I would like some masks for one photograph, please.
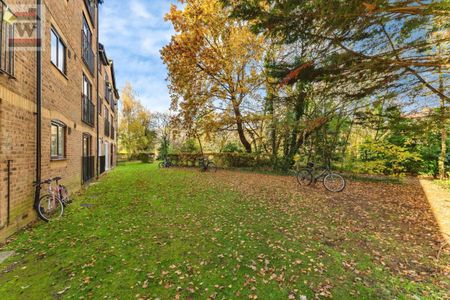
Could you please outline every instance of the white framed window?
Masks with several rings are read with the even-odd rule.
[[[51,123],[51,159],[55,160],[60,159],[64,159],[66,156],[66,125],[60,121],[54,120]]]
[[[61,38],[53,28],[51,30],[51,60],[54,65],[63,73],[66,74],[66,47],[64,43]]]
[[[14,55],[15,57],[14,48],[14,41],[15,25],[8,21],[8,17],[14,16],[14,13],[9,9],[4,1],[0,1],[0,73],[6,73],[10,75],[10,76],[14,76]]]

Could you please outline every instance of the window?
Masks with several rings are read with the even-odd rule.
[[[91,74],[94,75],[95,69],[95,57],[94,53],[92,49],[92,32],[89,26],[85,17],[83,15],[82,40],[82,58],[87,67],[88,67]]]
[[[83,95],[87,97],[90,101],[91,100],[92,92],[92,86],[90,82],[87,77],[83,74]]]
[[[62,122],[56,121],[52,121],[51,126],[51,158],[54,159],[61,159],[65,158],[65,152],[66,144],[65,146],[66,136],[66,127]]]
[[[89,16],[92,22],[94,23],[95,19],[95,1],[93,0],[84,0],[85,3],[89,13]]]
[[[82,139],[82,173],[83,183],[87,182],[95,176],[95,157],[91,155],[92,142],[92,138],[90,134],[84,133]]]
[[[105,98],[108,102],[109,104],[110,99],[109,95],[110,91],[109,82],[109,78],[107,73],[105,73]]]
[[[85,38],[86,46],[89,46],[91,49],[92,47],[92,33],[89,26],[87,21],[85,17],[83,15],[83,34]]]
[[[98,112],[99,116],[102,116],[102,98],[100,97],[99,96],[97,105],[98,109]]]
[[[91,155],[91,143],[92,139],[90,135],[88,134],[83,134],[83,157],[90,157]]]
[[[91,126],[95,126],[95,107],[91,100],[92,98],[92,86],[87,77],[83,74],[83,84],[82,90],[83,88],[82,105],[82,121]]]
[[[4,2],[0,0],[0,73],[3,72],[8,74],[12,76],[14,75],[14,48],[13,50],[14,42],[14,34],[15,28],[14,24],[11,24],[10,20],[14,18],[14,14],[9,10]]]
[[[59,35],[58,35],[54,29],[52,29],[51,32],[51,60],[54,65],[63,73],[65,74],[66,72],[66,47]]]
[[[104,111],[105,112],[104,119],[105,117],[104,126],[104,132],[105,136],[109,137],[110,135],[110,131],[109,112],[107,107],[105,104]]]

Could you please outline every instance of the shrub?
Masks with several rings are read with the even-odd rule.
[[[205,157],[213,161],[218,167],[223,168],[266,168],[271,166],[271,161],[269,155],[259,154],[237,153],[206,153],[203,155],[199,153],[180,153],[176,154],[169,154],[168,156],[171,161],[176,165],[181,166],[185,166],[189,167],[198,165],[198,159]]]
[[[195,153],[199,151],[199,147],[197,145],[196,141],[193,139],[188,139],[181,147],[181,149],[180,149],[182,153]]]
[[[418,153],[410,152],[406,148],[395,145],[385,141],[378,141],[366,140],[360,148],[361,162],[357,164],[357,171],[359,172],[373,174],[398,175],[408,173],[413,169],[412,166],[421,162],[422,160]]]
[[[271,163],[270,156],[261,154],[245,153],[221,153],[219,154],[215,154],[215,158],[218,164],[224,167],[235,168],[261,168],[270,167]]]
[[[139,160],[143,163],[152,163],[154,162],[154,158],[155,154],[153,153],[139,153],[137,156],[137,160]]]
[[[225,145],[221,151],[223,153],[242,153],[243,151],[241,147],[236,143],[230,142]]]

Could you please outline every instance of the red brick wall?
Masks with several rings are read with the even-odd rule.
[[[82,60],[81,45],[82,15],[85,14],[93,35],[93,50],[96,54],[96,24],[92,24],[83,0],[62,1],[58,0],[44,0],[45,34],[42,58],[42,178],[60,176],[64,178],[63,183],[73,191],[81,188],[82,178],[82,137],[85,132],[92,136],[92,147],[91,152],[94,157],[97,152],[97,133],[96,128],[83,123],[81,119],[82,77],[84,73],[93,85],[93,96],[92,101],[97,107],[97,70],[92,75]],[[35,177],[36,125],[36,60],[35,53],[31,51],[17,51],[15,57],[15,79],[0,73],[0,242],[23,226],[36,218],[33,208],[34,195],[33,182]],[[50,127],[52,119],[60,120],[67,126],[66,147],[66,159],[53,162],[50,158]],[[67,71],[64,76],[51,62],[50,51],[50,31],[53,26],[67,46]],[[10,226],[6,226],[7,198],[7,181],[6,162],[13,159],[11,181],[11,211]],[[7,4],[13,6],[18,3],[35,4],[33,0],[7,0]],[[100,77],[99,90],[103,95],[104,83]],[[103,136],[103,124],[100,120],[99,131]]]

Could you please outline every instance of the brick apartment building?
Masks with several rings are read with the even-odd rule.
[[[98,41],[98,0],[0,0],[0,133],[0,241],[37,218],[34,209],[35,193],[33,182],[40,178],[44,179],[56,176],[63,176],[63,183],[72,191],[79,190],[81,186],[115,166],[117,145],[117,103],[119,96],[115,86],[114,65],[108,58],[104,48]],[[19,37],[24,32],[22,20],[28,19],[36,33],[36,38],[31,40],[34,47],[25,48],[30,41]]]

